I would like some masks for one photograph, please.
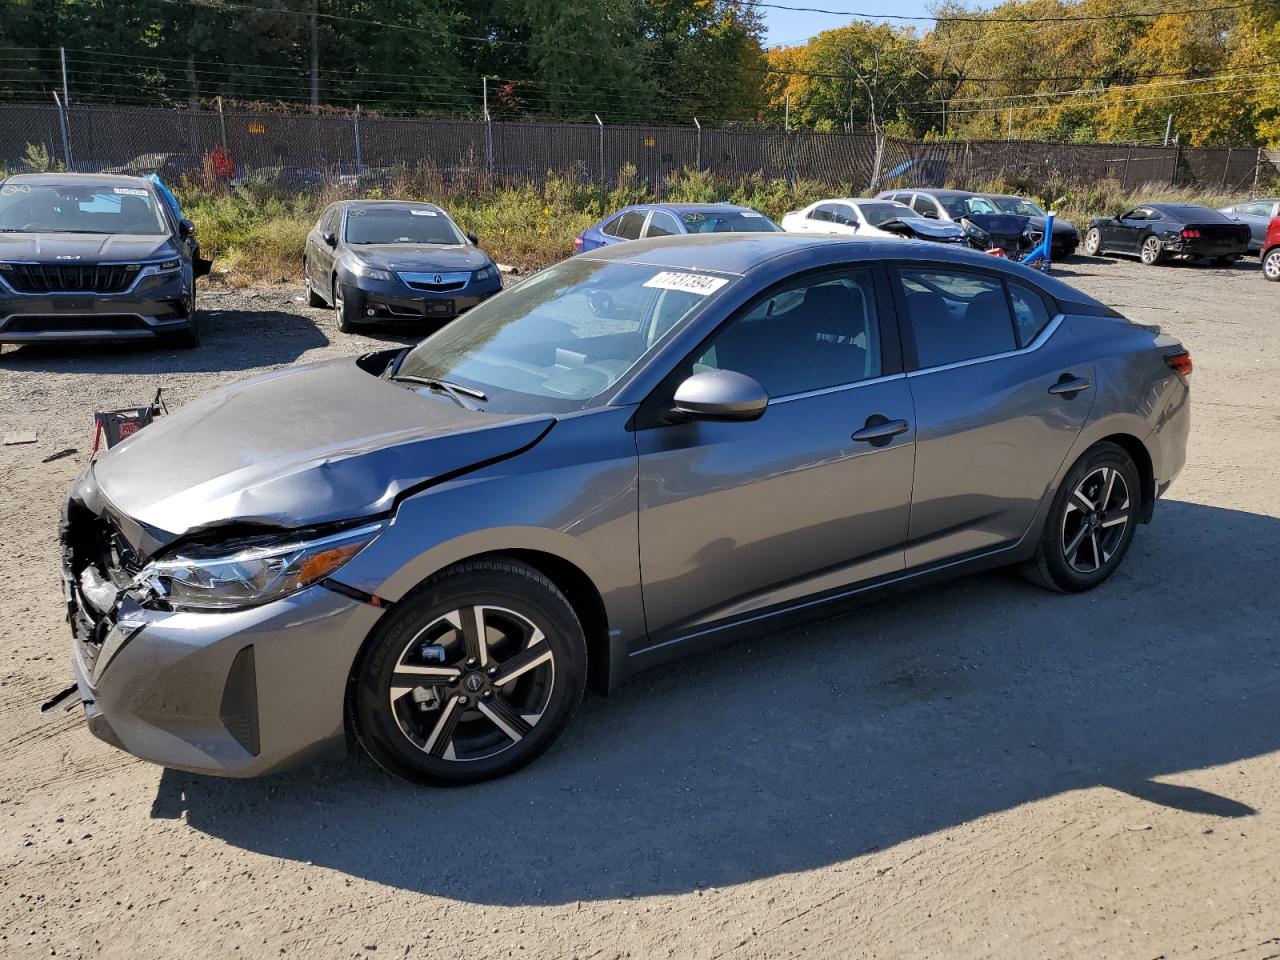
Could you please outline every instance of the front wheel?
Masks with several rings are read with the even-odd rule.
[[[1267,280],[1275,282],[1280,282],[1280,247],[1275,247],[1270,250],[1264,255],[1262,263],[1263,273]]]
[[[1148,236],[1143,242],[1140,253],[1142,263],[1146,265],[1157,265],[1163,260],[1164,252],[1162,244],[1159,238],[1155,236]]]
[[[1068,473],[1052,503],[1035,557],[1022,569],[1027,578],[1045,588],[1062,592],[1082,592],[1101,584],[1117,569],[1132,541],[1141,501],[1140,479],[1132,458],[1122,447],[1105,441],[1088,450]]]
[[[358,308],[348,290],[336,276],[332,283],[332,303],[335,313],[339,330],[345,333],[355,332],[357,319],[356,312]]]
[[[1102,252],[1102,247],[1100,231],[1098,228],[1090,228],[1087,232],[1085,237],[1084,244],[1085,253],[1090,256],[1099,256]]]
[[[436,575],[388,614],[356,670],[350,717],[359,742],[379,765],[400,777],[428,785],[463,785],[502,776],[525,766],[548,748],[569,722],[584,694],[586,675],[586,644],[583,629],[569,601],[544,575],[522,564],[495,559],[463,562]]]

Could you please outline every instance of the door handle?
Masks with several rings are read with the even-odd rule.
[[[1089,379],[1081,377],[1073,377],[1069,374],[1064,373],[1057,383],[1050,387],[1048,391],[1050,394],[1068,397],[1072,397],[1079,393],[1092,387],[1092,383]]]
[[[897,419],[891,420],[879,414],[872,414],[867,420],[863,428],[853,433],[851,439],[855,441],[871,443],[876,446],[886,445],[893,437],[906,432],[910,429],[909,423],[903,419]]]

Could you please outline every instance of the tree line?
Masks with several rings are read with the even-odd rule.
[[[646,124],[764,124],[821,131],[867,130],[908,137],[1163,141],[1165,135],[1189,146],[1280,142],[1280,3],[1275,0],[1008,0],[992,8],[945,0],[932,10],[937,21],[916,26],[853,21],[818,34],[802,45],[766,49],[760,9],[746,0],[10,0],[0,24],[0,99],[46,100],[63,86],[64,70],[71,99],[176,105],[222,98],[249,102],[447,116],[560,119]]]

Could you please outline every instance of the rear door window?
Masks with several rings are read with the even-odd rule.
[[[638,210],[632,210],[624,213],[618,222],[616,230],[613,235],[621,239],[628,240],[640,239],[647,212]]]
[[[674,217],[663,211],[654,211],[645,232],[646,237],[675,235],[681,232],[679,227]]]
[[[1001,279],[979,273],[939,270],[904,269],[897,272],[897,279],[905,302],[919,368],[935,367],[1013,351],[1018,345],[1009,303]]]

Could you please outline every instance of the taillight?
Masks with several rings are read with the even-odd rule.
[[[573,248],[575,252],[580,251],[583,246],[583,240],[580,236],[573,238]]]
[[[1190,353],[1186,351],[1182,351],[1174,354],[1169,355],[1164,358],[1167,365],[1175,372],[1184,377],[1189,377],[1193,371],[1193,365]]]
[[[1184,227],[1181,232],[1182,239],[1198,239],[1202,236],[1201,232],[1198,228],[1188,227]]]

